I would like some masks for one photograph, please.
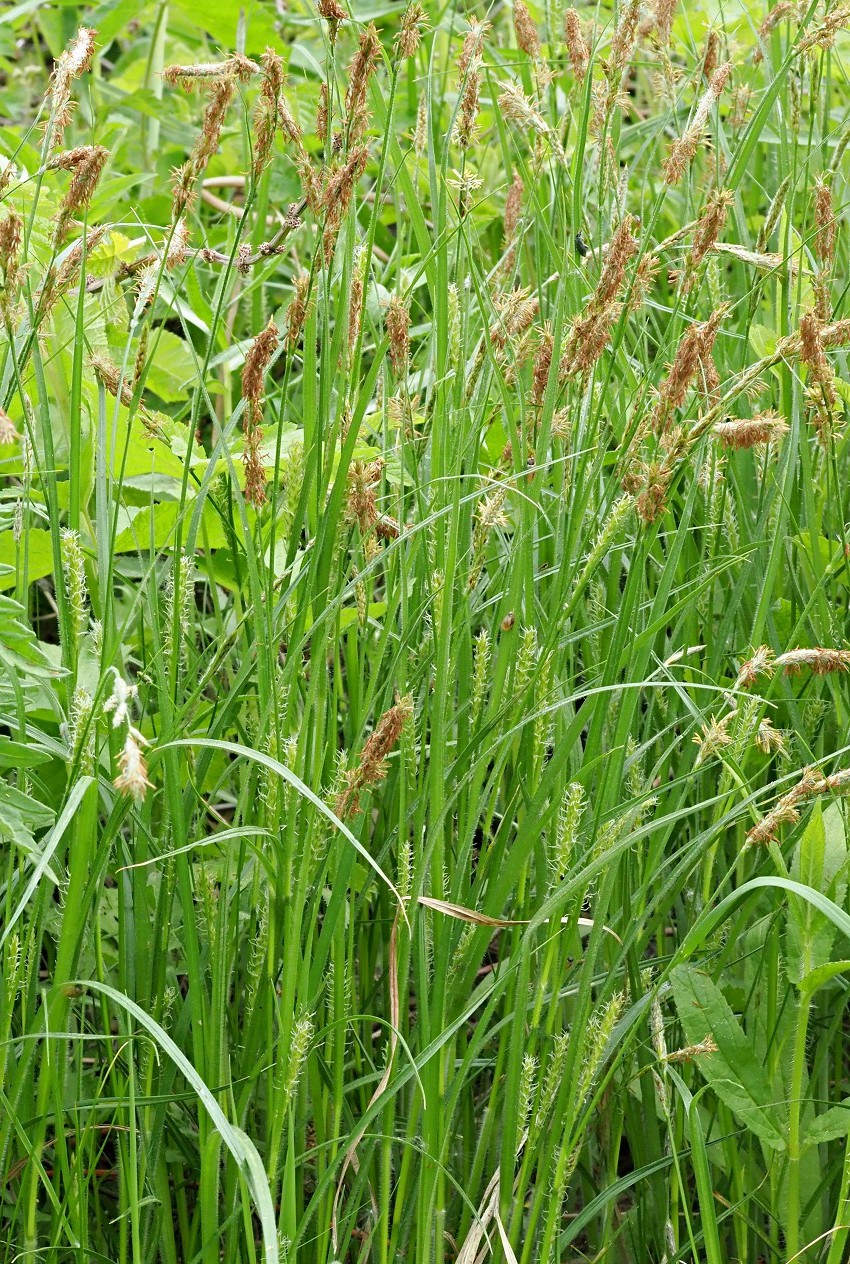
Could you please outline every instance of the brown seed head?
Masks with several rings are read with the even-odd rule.
[[[262,403],[265,374],[268,368],[279,341],[279,334],[273,319],[270,319],[266,327],[254,340],[246,356],[242,378],[242,396],[248,406],[246,411],[254,424],[259,424],[262,417]]]
[[[772,676],[774,668],[775,658],[772,650],[767,645],[761,645],[754,652],[751,658],[743,663],[736,678],[734,687],[737,689],[748,688],[752,686],[760,675]]]
[[[727,62],[719,67],[714,73],[707,89],[700,101],[691,123],[686,131],[671,147],[664,164],[665,181],[669,185],[677,183],[689,166],[703,138],[704,129],[711,110],[720,97],[732,72],[732,62]]]
[[[49,163],[49,167],[73,171],[71,182],[61,202],[55,224],[54,240],[57,245],[65,238],[74,216],[89,205],[109,154],[108,150],[101,146],[83,146],[61,154]]]
[[[579,16],[575,8],[567,8],[564,17],[564,37],[575,80],[579,84],[584,84],[590,60],[590,50],[583,33]]]
[[[815,220],[816,226],[815,253],[823,269],[830,269],[834,261],[836,234],[836,219],[833,211],[832,196],[829,186],[822,178],[817,178],[815,190]]]
[[[421,40],[422,30],[425,25],[426,17],[424,10],[417,0],[413,0],[408,5],[402,17],[399,33],[396,42],[399,58],[406,59],[415,56]]]
[[[538,59],[540,55],[540,43],[536,26],[525,3],[521,0],[514,0],[514,27],[518,48],[534,60]]]
[[[289,305],[287,313],[287,338],[289,346],[294,347],[298,342],[308,313],[310,277],[307,272],[303,272],[295,279],[293,297]]]
[[[716,28],[711,27],[706,35],[703,57],[702,70],[702,75],[705,80],[710,82],[717,68],[718,64],[720,45],[720,35]]]
[[[716,190],[709,197],[696,226],[692,248],[685,268],[684,289],[690,291],[696,280],[696,272],[705,257],[714,246],[724,225],[729,207],[735,198],[731,190]]]
[[[548,383],[554,348],[554,337],[548,324],[543,327],[534,361],[532,376],[532,402],[535,407],[541,407]]]
[[[0,407],[0,446],[10,445],[19,441],[21,437],[17,431],[12,420],[2,407]]]
[[[617,227],[607,250],[604,264],[595,293],[591,300],[592,305],[598,308],[605,308],[620,294],[623,284],[628,263],[638,251],[639,244],[633,231],[637,224],[636,217],[628,213],[623,216]]]
[[[333,44],[336,40],[339,27],[349,16],[338,0],[318,0],[317,7],[319,15],[328,23],[329,31],[329,38]]]
[[[202,129],[193,149],[190,159],[196,174],[200,173],[217,150],[224,121],[235,91],[235,76],[228,75],[211,86],[209,100],[203,118]]]
[[[410,346],[409,339],[410,318],[408,310],[402,299],[396,295],[389,300],[385,321],[389,344],[389,355],[393,370],[397,376],[404,374],[407,370]]]
[[[349,83],[345,101],[345,111],[350,141],[354,141],[362,135],[367,123],[366,100],[367,89],[369,80],[374,71],[381,52],[381,44],[374,24],[370,23],[360,37],[357,51],[348,70]]]
[[[735,449],[742,449],[765,445],[779,440],[787,433],[789,428],[784,418],[773,412],[763,412],[750,419],[731,419],[715,424],[714,431],[724,447]]]
[[[654,0],[653,8],[654,12],[654,24],[659,44],[665,48],[669,43],[676,8],[677,0]]]
[[[382,715],[374,731],[363,748],[357,767],[346,773],[346,789],[338,796],[335,806],[336,814],[342,818],[353,815],[360,810],[360,796],[363,790],[377,784],[385,778],[387,770],[387,756],[396,745],[413,714],[413,697],[407,696],[398,699],[395,705]]]
[[[805,666],[816,675],[823,675],[831,673],[842,673],[850,670],[850,651],[819,647],[808,649],[800,648],[789,651],[777,657],[775,661],[777,667],[783,667],[786,675],[798,674]]]
[[[109,394],[118,399],[125,407],[129,407],[132,402],[133,392],[131,383],[123,378],[114,362],[107,355],[93,354],[89,359],[90,366],[98,380],[102,383]]]
[[[269,161],[278,124],[283,84],[283,60],[272,49],[267,47],[261,59],[263,78],[260,93],[255,106],[253,118],[254,142],[253,173],[255,180],[259,178]]]
[[[55,65],[48,89],[50,111],[48,125],[52,122],[52,145],[60,148],[64,137],[64,132],[70,121],[73,109],[71,94],[73,81],[90,69],[95,47],[96,30],[90,28],[80,27],[75,37],[60,56]]]

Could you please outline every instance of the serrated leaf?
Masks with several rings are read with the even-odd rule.
[[[689,1045],[698,1045],[711,1036],[717,1046],[717,1052],[695,1058],[700,1070],[717,1095],[733,1112],[740,1121],[772,1149],[783,1150],[786,1145],[786,1130],[779,1104],[775,1100],[765,1071],[721,991],[708,976],[688,965],[681,965],[672,972],[671,982],[677,1010]]]

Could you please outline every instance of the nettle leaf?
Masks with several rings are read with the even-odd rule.
[[[830,1108],[810,1121],[805,1129],[802,1142],[804,1148],[823,1143],[843,1137],[850,1133],[850,1099],[845,1099],[844,1103]]]
[[[732,1110],[736,1117],[768,1146],[778,1150],[786,1148],[786,1126],[781,1106],[775,1099],[766,1072],[721,991],[707,975],[689,965],[680,965],[671,974],[672,989],[679,1017],[689,1045],[698,1045],[711,1036],[717,1046],[717,1052],[696,1057],[696,1061],[703,1075],[719,1098]]]
[[[790,874],[792,879],[828,896],[840,905],[847,890],[846,874],[847,850],[843,817],[839,805],[833,802],[824,811],[817,802],[794,853]],[[807,901],[789,894],[786,930],[786,952],[789,977],[799,986],[804,979],[829,961],[836,928],[823,914]]]

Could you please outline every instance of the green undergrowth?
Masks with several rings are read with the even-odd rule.
[[[847,233],[850,12],[837,3],[637,3],[565,10],[550,3],[410,7],[127,0],[48,6],[23,0],[0,15],[0,1261],[160,1264],[532,1262],[844,1261],[850,1248],[850,1139],[848,836],[843,792],[850,781]]]

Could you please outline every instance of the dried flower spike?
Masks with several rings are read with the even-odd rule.
[[[397,376],[404,374],[408,366],[410,343],[409,337],[410,319],[409,312],[402,299],[394,295],[390,300],[387,311],[385,324],[389,341],[389,355],[393,370]]]
[[[581,85],[585,80],[590,60],[590,50],[584,36],[578,14],[575,8],[567,8],[564,17],[564,36],[568,54],[576,82]]]
[[[413,713],[413,697],[407,696],[397,700],[396,704],[382,715],[374,731],[364,746],[357,767],[345,773],[346,789],[336,798],[335,813],[342,818],[353,815],[360,810],[360,796],[363,790],[377,784],[385,778],[387,771],[387,757],[399,740]]]
[[[730,61],[719,67],[714,73],[707,89],[700,101],[691,123],[685,132],[673,145],[664,163],[665,180],[668,185],[677,184],[694,157],[701,142],[706,123],[711,110],[720,97],[731,75],[733,66]]]
[[[412,0],[408,5],[402,17],[399,33],[396,41],[399,58],[408,59],[415,56],[421,41],[421,37],[426,18],[424,9],[416,0]]]
[[[763,412],[750,419],[730,419],[715,424],[714,431],[725,448],[742,449],[766,445],[780,440],[790,430],[783,417],[771,412]]]
[[[52,73],[48,93],[50,99],[48,127],[52,126],[51,142],[53,147],[61,147],[65,130],[70,122],[73,109],[71,94],[73,81],[90,69],[95,47],[96,30],[81,26],[75,37],[59,57]]]
[[[528,9],[523,0],[514,0],[514,27],[518,48],[534,60],[538,60],[540,55],[540,43],[537,29]]]
[[[242,395],[245,402],[245,410],[243,424],[243,462],[246,473],[246,500],[257,507],[265,502],[265,472],[259,453],[262,436],[261,430],[264,378],[279,340],[279,333],[272,319],[265,329],[257,336],[247,354],[242,376]]]

